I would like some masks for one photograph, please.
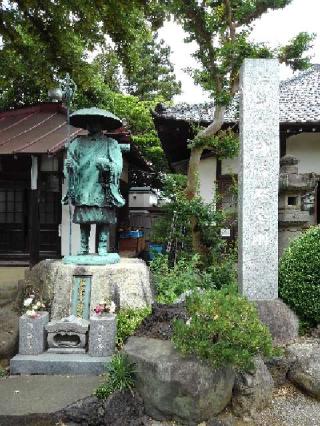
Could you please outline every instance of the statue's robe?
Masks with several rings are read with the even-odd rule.
[[[67,154],[67,162],[68,166],[65,165],[65,176],[68,176],[68,190],[67,197],[70,197],[72,203],[75,207],[73,222],[78,223],[115,223],[115,207],[121,207],[126,203],[121,195],[119,186],[121,173],[123,168],[122,151],[129,151],[130,145],[120,145],[116,140],[100,135],[89,136],[78,137],[70,144]]]

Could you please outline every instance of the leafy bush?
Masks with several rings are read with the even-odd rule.
[[[279,292],[280,296],[296,313],[302,320],[309,322],[310,326],[320,323],[320,227],[316,226],[311,228],[299,237],[291,242],[289,246],[285,251],[280,261],[279,274]]]
[[[151,308],[147,307],[146,308],[136,309],[130,308],[122,309],[118,312],[117,317],[117,337],[116,339],[118,347],[121,348],[129,336],[132,335],[139,326],[145,317],[151,313]]]
[[[273,353],[271,336],[267,327],[260,322],[256,308],[246,299],[238,295],[234,286],[216,291],[211,289],[205,292],[194,292],[187,300],[187,311],[190,316],[189,320],[185,323],[181,320],[175,321],[174,326],[173,341],[176,348],[184,354],[192,354],[206,361],[215,368],[224,365],[230,365],[239,369],[247,369],[252,367],[252,358],[258,354],[270,357]]]
[[[235,273],[232,259],[227,260],[219,264],[213,265],[204,269],[199,255],[197,255],[181,258],[170,268],[167,255],[158,255],[150,264],[157,293],[157,301],[160,303],[172,303],[184,292],[198,288],[207,289],[219,289],[224,286],[229,285],[235,282]]]
[[[165,214],[157,221],[153,225],[151,232],[151,236],[152,240],[162,243],[170,243],[174,246],[179,258],[184,256],[184,253],[192,253],[192,219],[196,217],[198,225],[198,230],[201,236],[201,242],[205,255],[205,259],[210,263],[212,257],[217,260],[221,260],[221,255],[225,250],[225,242],[221,237],[220,232],[221,228],[226,227],[229,219],[228,214],[224,211],[217,209],[217,199],[211,203],[206,203],[199,195],[190,200],[186,194],[186,185],[187,181],[186,176],[177,174],[178,175],[166,175],[163,189],[162,196],[167,202],[162,208]]]
[[[194,256],[190,259],[181,259],[171,268],[169,267],[167,255],[158,255],[151,263],[151,269],[157,293],[157,301],[160,303],[172,303],[185,291],[194,289],[198,286],[201,286],[201,275],[197,268],[198,256]]]
[[[106,366],[107,374],[106,382],[98,387],[95,392],[95,395],[100,399],[105,399],[111,394],[116,391],[132,390],[134,386],[135,370],[135,365],[129,361],[126,355],[119,353],[114,355],[109,365]]]

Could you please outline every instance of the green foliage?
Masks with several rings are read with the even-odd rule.
[[[7,373],[5,369],[0,366],[0,378],[3,378],[7,376]]]
[[[33,103],[46,99],[47,90],[58,82],[68,71],[81,91],[91,90],[100,78],[111,90],[120,91],[127,88],[128,92],[140,96],[144,99],[152,99],[162,94],[167,100],[180,91],[180,84],[176,82],[169,56],[171,50],[152,34],[161,24],[164,16],[162,11],[139,0],[119,0],[115,2],[94,2],[61,0],[51,1],[22,0],[15,4],[8,2],[0,3],[0,34],[2,43],[0,47],[0,75],[1,85],[0,96],[2,109]],[[119,66],[129,84],[120,88],[113,73],[119,70]],[[103,52],[96,61],[90,62],[91,56],[98,46]]]
[[[110,363],[106,365],[107,375],[105,383],[101,385],[96,389],[95,394],[99,399],[105,399],[114,392],[118,391],[122,392],[126,390],[130,390],[131,392],[134,387],[135,369],[135,364],[131,363],[126,355],[119,353],[114,355]]]
[[[122,348],[127,338],[134,333],[141,323],[145,317],[151,314],[151,308],[147,307],[139,309],[128,308],[122,309],[118,312],[117,317],[117,335],[116,340],[118,348]]]
[[[218,290],[210,290],[203,292],[194,292],[187,300],[187,310],[190,317],[186,324],[178,319],[174,324],[173,342],[176,348],[184,354],[194,355],[206,361],[214,368],[224,365],[230,365],[238,369],[248,369],[252,367],[252,358],[256,355],[260,354],[268,357],[273,355],[272,339],[268,328],[260,322],[257,311],[253,304],[238,295],[234,287]]]
[[[204,268],[199,255],[195,255],[191,257],[181,257],[173,266],[169,267],[168,256],[164,255],[158,255],[151,263],[150,267],[152,272],[157,294],[157,302],[169,304],[174,302],[182,293],[192,291],[196,289],[217,289],[234,284],[236,280],[234,268],[231,258],[214,265]]]
[[[199,269],[199,256],[194,256],[190,259],[179,259],[175,265],[170,269],[168,262],[168,257],[164,255],[158,255],[151,263],[151,270],[152,272],[157,294],[157,301],[160,303],[165,303],[169,304],[174,302],[182,293],[188,290],[192,290],[198,287],[202,286],[202,275]]]
[[[165,45],[164,41],[158,39],[157,33],[153,34],[143,27],[140,33],[136,32],[136,41],[127,47],[130,58],[129,63],[123,63],[116,50],[108,46],[104,52],[97,56],[95,62],[98,66],[99,71],[102,75],[106,84],[110,87],[111,82],[114,91],[123,91],[144,100],[151,100],[159,96],[163,96],[167,100],[171,100],[173,96],[180,93],[181,89],[181,84],[176,81],[173,65],[170,62],[170,55],[171,51],[169,47]]]
[[[306,69],[310,66],[310,57],[304,56],[304,52],[310,48],[315,37],[315,34],[310,34],[303,32],[292,39],[287,45],[280,48],[278,54],[280,62],[283,62],[290,66],[294,71]]]
[[[307,322],[311,325],[320,324],[320,227],[316,226],[309,229],[297,239],[293,240],[285,251],[280,261],[279,274],[279,295],[296,313],[303,321]]]
[[[216,135],[210,136],[202,136],[198,134],[192,141],[189,145],[190,149],[201,147],[205,149],[213,150],[218,158],[232,158],[238,155],[239,149],[239,138],[238,134],[236,134],[230,129],[225,130],[220,130]]]
[[[276,49],[271,49],[263,43],[256,44],[249,39],[253,28],[252,24],[270,9],[280,9],[290,4],[292,0],[220,0],[201,2],[194,0],[174,0],[166,3],[168,9],[173,15],[176,21],[180,23],[187,34],[186,42],[194,42],[198,46],[194,54],[200,68],[190,70],[196,82],[206,90],[210,91],[217,105],[229,105],[238,87],[239,71],[244,58],[262,58],[279,57],[281,61],[291,66],[295,69],[304,69],[309,63],[310,58],[306,57],[301,60],[304,51],[309,48],[314,37],[305,33],[301,33],[287,47]]]
[[[213,258],[219,258],[225,249],[225,244],[220,235],[220,230],[224,227],[229,218],[228,212],[217,209],[215,200],[211,203],[205,203],[199,195],[189,200],[186,194],[186,176],[180,175],[166,175],[162,195],[168,202],[162,207],[165,214],[163,218],[158,220],[152,229],[152,236],[159,242],[176,244],[178,241],[181,251],[192,253],[191,232],[191,221],[193,217],[196,217],[201,238],[201,242],[205,248],[208,264],[212,263]]]

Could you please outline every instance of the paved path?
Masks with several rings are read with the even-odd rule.
[[[0,379],[0,426],[1,424],[1,416],[22,416],[35,413],[40,414],[52,413],[59,410],[76,401],[92,394],[99,384],[103,381],[103,377],[95,376],[42,376],[35,375],[31,376],[10,376],[6,378]]]

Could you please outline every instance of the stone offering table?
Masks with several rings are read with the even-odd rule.
[[[48,352],[55,353],[85,353],[88,339],[89,325],[89,321],[71,316],[71,317],[60,320],[54,320],[47,324],[45,328],[48,334]]]

